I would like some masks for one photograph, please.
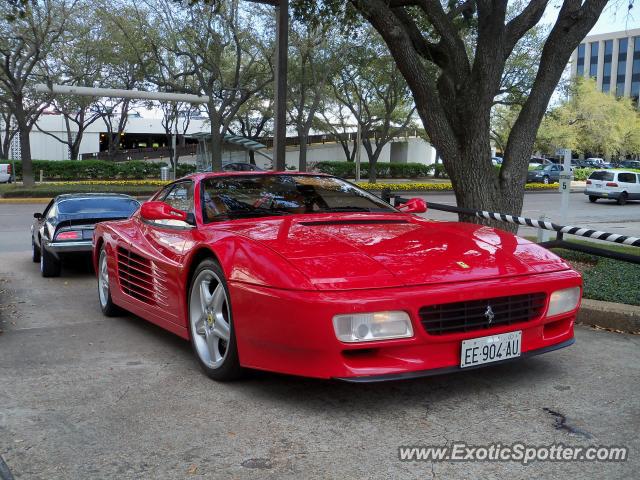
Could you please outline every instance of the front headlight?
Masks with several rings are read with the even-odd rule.
[[[413,331],[411,322],[407,313],[402,311],[384,311],[382,312],[337,315],[333,317],[333,323],[336,336],[340,341],[348,343],[405,338],[413,337]]]
[[[551,294],[547,316],[551,316],[569,312],[575,309],[580,301],[581,291],[580,286],[556,291]]]

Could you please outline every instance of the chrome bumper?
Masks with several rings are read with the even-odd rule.
[[[45,247],[48,251],[58,253],[91,252],[93,247],[92,240],[84,240],[80,241],[76,241],[54,242],[45,243]]]

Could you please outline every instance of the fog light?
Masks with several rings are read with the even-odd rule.
[[[551,294],[547,316],[551,316],[569,312],[575,309],[580,301],[581,293],[580,286],[556,291]]]
[[[335,332],[338,339],[343,342],[350,343],[413,337],[413,332],[412,325],[409,317],[407,313],[402,311],[385,311],[372,313],[350,314],[338,315],[334,316],[333,321]]]

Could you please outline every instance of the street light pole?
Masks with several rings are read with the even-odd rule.
[[[355,181],[358,182],[361,180],[361,155],[362,133],[362,128],[360,120],[361,116],[362,105],[362,101],[360,100],[358,105],[358,109],[357,128],[356,142],[355,149],[356,147],[355,170]]]
[[[286,168],[286,110],[288,55],[289,0],[280,0],[276,7],[276,57],[275,100],[274,143],[273,147],[274,165],[275,170],[283,172]]]

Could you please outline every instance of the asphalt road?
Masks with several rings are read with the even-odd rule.
[[[22,217],[33,207],[0,205],[0,329],[0,453],[17,479],[158,478],[510,478],[636,478],[640,467],[640,402],[637,389],[640,379],[640,337],[577,327],[575,346],[531,359],[463,373],[409,381],[364,385],[319,381],[261,373],[230,384],[214,383],[201,373],[186,342],[134,316],[104,318],[99,311],[95,278],[87,265],[75,264],[65,269],[61,278],[43,279],[23,242],[30,219]],[[622,445],[630,447],[630,459],[623,463],[499,463],[481,462],[407,463],[398,461],[398,446],[443,446],[458,441],[476,445],[524,443],[532,445]],[[640,211],[639,206],[624,206],[624,211]]]

